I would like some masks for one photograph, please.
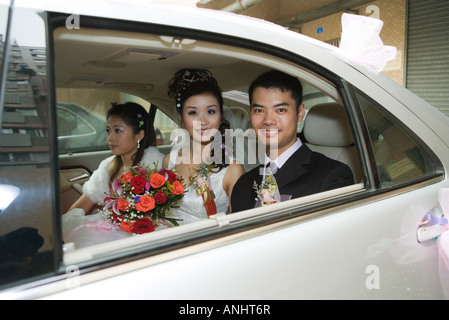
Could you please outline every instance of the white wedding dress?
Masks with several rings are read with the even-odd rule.
[[[101,211],[90,215],[86,215],[83,209],[76,208],[62,215],[62,225],[63,239],[65,243],[72,243],[77,249],[114,240],[132,236],[121,230],[122,229],[104,218]],[[110,191],[110,186],[109,181],[110,175],[108,169],[110,163],[115,156],[111,156],[102,161],[97,170],[95,170],[90,178],[83,186],[83,193],[93,202],[98,205],[103,206],[105,197]],[[155,147],[150,147],[145,150],[141,163],[152,168],[162,168],[162,163],[164,155]]]
[[[196,194],[196,190],[192,187],[188,187],[185,191],[183,199],[176,205],[180,208],[170,210],[176,219],[183,219],[178,223],[182,225],[206,219],[208,219],[208,215],[204,206],[202,197]],[[228,213],[229,201],[228,196],[223,187],[223,179],[228,167],[224,167],[219,172],[211,174],[210,179],[212,189],[215,195],[215,199],[214,199],[217,209],[217,214],[222,213]],[[177,150],[173,150],[170,154],[168,169],[173,170],[176,162]]]

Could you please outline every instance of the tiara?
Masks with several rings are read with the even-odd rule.
[[[214,78],[210,72],[206,70],[183,70],[183,71],[179,71],[177,76],[175,76],[178,80],[176,87],[176,93],[177,91],[176,98],[177,101],[176,106],[177,108],[181,108],[181,92],[185,90],[187,87],[196,82],[203,81],[209,81]],[[182,75],[179,74],[182,72]]]

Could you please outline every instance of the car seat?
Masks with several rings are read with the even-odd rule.
[[[331,158],[346,164],[350,167],[353,173],[355,183],[360,182],[362,178],[359,161],[350,125],[344,107],[337,103],[323,103],[314,106],[309,110],[305,119],[303,133],[305,141],[311,150],[321,153]]]

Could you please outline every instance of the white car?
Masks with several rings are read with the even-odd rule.
[[[150,5],[140,1],[37,1],[15,0],[12,8],[8,0],[0,0],[1,65],[2,69],[0,101],[2,128],[0,152],[0,299],[9,299],[380,299],[444,299],[444,266],[440,265],[436,236],[444,232],[444,226],[426,221],[428,214],[441,219],[440,191],[449,187],[449,119],[423,100],[385,76],[348,58],[338,49],[267,22],[238,15],[202,9]],[[226,99],[226,111],[235,130],[250,128],[247,89],[251,81],[266,70],[276,69],[298,77],[304,86],[304,102],[308,111],[304,125],[315,128],[312,140],[304,130],[305,139],[311,148],[349,165],[356,179],[351,186],[250,210],[224,215],[178,227],[82,248],[62,241],[61,216],[79,195],[81,185],[110,153],[101,146],[78,145],[72,153],[67,145],[58,149],[57,103],[81,105],[95,114],[104,114],[111,102],[135,100],[147,107],[166,143],[157,147],[166,154],[170,149],[170,132],[178,126],[173,101],[167,97],[167,82],[177,70],[191,67],[209,69],[218,80]],[[16,72],[19,64],[24,62],[37,73],[28,77]],[[248,142],[242,161],[247,170],[257,163],[247,160],[252,151]],[[269,312],[262,305],[252,312]]]

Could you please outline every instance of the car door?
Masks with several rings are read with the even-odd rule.
[[[93,10],[81,18],[84,27],[74,33],[64,27],[70,14],[46,13],[47,26],[42,20],[35,21],[37,33],[47,29],[54,46],[59,45],[56,40],[73,36],[67,50],[87,42],[99,49],[104,49],[98,40],[101,33],[105,46],[139,42],[143,37],[145,49],[172,50],[187,60],[202,66],[211,65],[225,87],[244,94],[252,77],[273,67],[296,76],[325,96],[325,100],[343,108],[353,142],[345,147],[355,152],[356,158],[354,165],[358,178],[352,186],[268,206],[216,217],[189,225],[77,250],[61,241],[60,169],[65,160],[58,153],[58,121],[55,79],[49,78],[32,101],[49,115],[43,142],[45,148],[32,149],[33,157],[16,145],[3,149],[2,156],[6,160],[11,152],[16,160],[20,154],[22,161],[3,161],[0,183],[20,188],[20,193],[0,215],[3,233],[7,234],[23,224],[34,227],[46,245],[31,257],[44,262],[32,275],[23,272],[19,278],[4,277],[4,293],[8,294],[20,283],[49,278],[43,285],[23,288],[17,296],[61,298],[112,298],[116,297],[158,299],[297,299],[330,298],[347,299],[378,298],[438,298],[442,296],[435,243],[419,244],[416,238],[418,225],[428,211],[438,205],[437,190],[448,185],[444,168],[449,162],[446,142],[411,107],[365,74],[334,59],[335,71],[307,54],[313,47],[318,56],[323,52],[298,38],[282,35],[286,47],[275,47],[264,39],[281,35],[269,28],[259,37],[242,39],[228,30],[217,30],[210,24],[211,30],[204,32],[194,25],[199,21],[208,26],[208,14],[195,14],[186,18],[182,29],[168,25],[167,18],[177,13],[169,10],[152,12],[151,7],[139,13],[146,15],[145,22],[109,12],[109,19],[102,18],[102,13]],[[180,67],[169,59],[158,59],[164,73]],[[153,104],[166,111],[170,110],[170,102],[154,94]],[[57,73],[59,65],[52,62],[59,57],[49,55],[48,74]],[[297,39],[301,50],[294,49],[286,43]],[[5,101],[2,112],[16,112]],[[240,102],[237,113],[244,114],[248,109]],[[323,101],[310,102],[308,109],[313,109]],[[28,258],[22,267],[33,266]],[[78,159],[73,164],[81,167],[83,160]],[[325,132],[330,129],[323,125],[317,129]],[[238,145],[252,154],[247,145]],[[52,46],[47,52],[59,52]],[[15,266],[7,271],[23,270]],[[178,44],[187,39],[185,47]],[[9,260],[1,266],[10,267]],[[325,146],[314,144],[322,151]],[[24,154],[34,161],[26,161]]]
[[[436,196],[443,183],[443,169],[440,159],[445,152],[435,153],[428,144],[432,135],[431,130],[388,92],[363,75],[350,69],[341,75],[333,74],[314,63],[307,64],[299,54],[286,51],[281,54],[262,45],[266,60],[256,58],[260,52],[246,52],[261,64],[275,61],[277,66],[319,87],[330,99],[343,105],[349,118],[360,167],[360,180],[350,188],[302,199],[296,199],[275,208],[258,208],[246,213],[237,213],[220,220],[220,230],[212,234],[223,237],[223,245],[208,254],[202,252],[178,258],[184,272],[171,275],[176,288],[192,288],[192,279],[203,279],[195,283],[195,291],[190,295],[199,298],[247,297],[308,298],[404,298],[442,296],[438,275],[435,246],[424,246],[415,241],[418,223],[429,209],[437,205]],[[188,291],[182,290],[173,293],[170,286],[165,286],[164,277],[147,282],[142,281],[129,296],[142,294],[153,296],[145,286],[150,287],[155,297],[185,297]],[[200,38],[213,45],[218,39],[226,39],[229,47],[223,49],[247,48],[251,45],[216,34],[208,38],[203,34]],[[131,275],[124,275],[110,281],[126,282],[151,270],[150,266]],[[67,294],[86,293],[99,287],[93,284]],[[157,266],[157,270],[176,268],[177,263],[170,261]],[[438,139],[431,143],[438,146],[437,150],[446,150],[443,142]],[[242,231],[229,238],[226,232],[240,227]],[[219,270],[220,277],[216,277],[214,272],[204,273],[204,270]],[[237,257],[239,261],[228,268],[224,267]],[[179,38],[187,37],[182,33],[176,33]],[[171,34],[167,27],[164,32]],[[234,290],[239,283],[239,291]]]

